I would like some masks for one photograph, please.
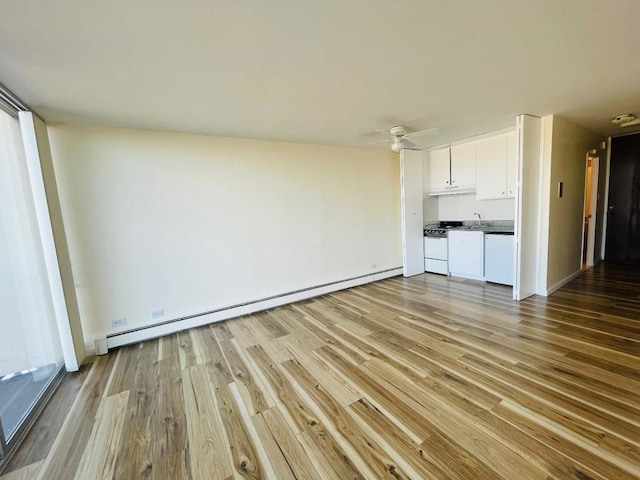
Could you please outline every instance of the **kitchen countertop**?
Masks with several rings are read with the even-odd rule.
[[[513,221],[492,221],[479,223],[476,221],[465,221],[463,226],[447,228],[447,231],[480,231],[486,233],[502,234],[507,235],[514,234],[514,228]],[[424,226],[427,228],[439,228],[439,224],[429,224]]]
[[[482,225],[464,225],[466,226],[451,229],[451,230],[474,231],[481,231],[487,233],[512,234],[514,233],[514,228],[509,226],[502,226],[486,225],[480,224]]]

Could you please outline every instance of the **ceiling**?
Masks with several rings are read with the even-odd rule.
[[[346,0],[342,1],[258,0],[113,0],[107,1],[35,0],[3,2],[0,18],[0,80],[49,122],[70,122],[356,147],[379,138],[373,131],[403,122],[416,129],[437,127],[437,134],[423,138],[424,147],[512,125],[518,113],[561,115],[605,136],[632,132],[610,124],[611,117],[621,113],[640,113],[640,27],[640,1],[636,0]]]

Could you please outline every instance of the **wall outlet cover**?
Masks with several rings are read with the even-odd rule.
[[[156,310],[151,313],[151,318],[154,319],[160,318],[164,316],[164,309],[158,309],[160,310]]]
[[[113,328],[117,328],[122,327],[126,325],[126,317],[119,317],[121,318],[116,318],[111,320],[111,327]]]

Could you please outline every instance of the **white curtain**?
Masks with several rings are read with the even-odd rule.
[[[33,195],[29,178],[19,121],[0,110],[0,378],[4,375],[54,364],[61,365],[62,353],[50,288],[35,211]]]

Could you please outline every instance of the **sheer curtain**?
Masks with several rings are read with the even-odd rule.
[[[0,110],[0,378],[9,374],[37,369],[47,366],[59,366],[62,362],[62,353],[50,288],[45,264],[24,151],[19,121]]]

